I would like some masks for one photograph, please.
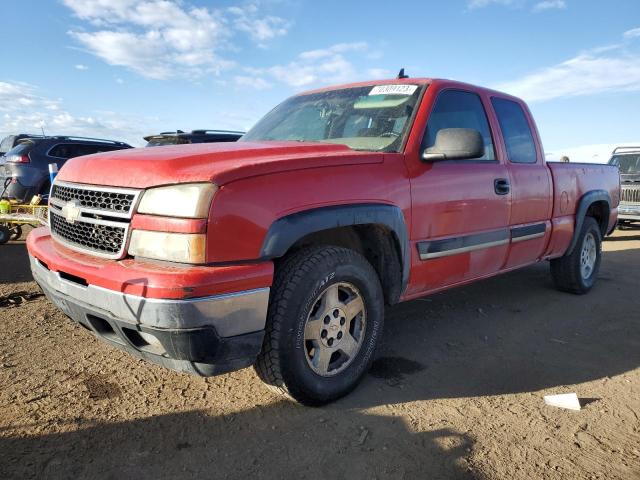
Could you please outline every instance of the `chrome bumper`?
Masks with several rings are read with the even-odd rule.
[[[640,204],[634,204],[620,203],[618,207],[618,219],[627,220],[633,220],[640,221]]]
[[[63,310],[67,302],[76,302],[95,309],[125,323],[163,329],[188,329],[213,326],[220,337],[230,337],[263,330],[265,326],[270,288],[265,288],[221,295],[182,300],[154,299],[127,294],[92,285],[85,286],[62,278],[58,272],[54,272],[46,268],[34,257],[30,255],[31,268],[34,278],[53,303]]]
[[[181,300],[150,299],[114,291],[91,285],[83,285],[50,270],[35,258],[30,256],[31,267],[34,278],[51,301],[74,321],[93,332],[100,339],[131,354],[173,370],[181,371],[201,376],[211,376],[247,367],[253,364],[262,347],[269,294],[269,288],[260,289],[210,297]]]

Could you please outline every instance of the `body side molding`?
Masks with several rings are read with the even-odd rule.
[[[468,235],[438,240],[421,241],[417,244],[420,257],[421,260],[425,260],[443,257],[506,244],[510,242],[510,233],[508,228],[488,232]]]
[[[546,224],[543,222],[537,224],[506,228],[478,234],[465,235],[443,239],[422,241],[417,244],[421,260],[426,260],[464,253],[486,248],[503,245],[509,243],[515,243],[541,237],[546,233]]]
[[[511,227],[511,239],[512,243],[516,243],[542,237],[546,234],[546,223],[542,222],[537,224],[515,227]]]

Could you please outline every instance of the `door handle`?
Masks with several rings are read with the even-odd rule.
[[[509,193],[510,191],[510,185],[508,179],[499,178],[494,180],[494,190],[497,195],[505,195]]]

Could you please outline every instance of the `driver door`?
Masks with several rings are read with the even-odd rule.
[[[428,119],[420,151],[433,146],[438,131],[447,128],[464,128],[477,130],[483,137],[485,152],[482,158],[426,162],[419,158],[406,159],[417,164],[411,179],[412,205],[412,267],[409,295],[431,291],[495,273],[503,267],[508,253],[511,198],[508,169],[496,156],[491,128],[483,100],[477,93],[458,89],[445,89],[438,94]]]

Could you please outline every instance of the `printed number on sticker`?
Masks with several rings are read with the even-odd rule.
[[[369,94],[370,95],[412,95],[415,91],[417,89],[417,85],[380,85],[373,87]]]

